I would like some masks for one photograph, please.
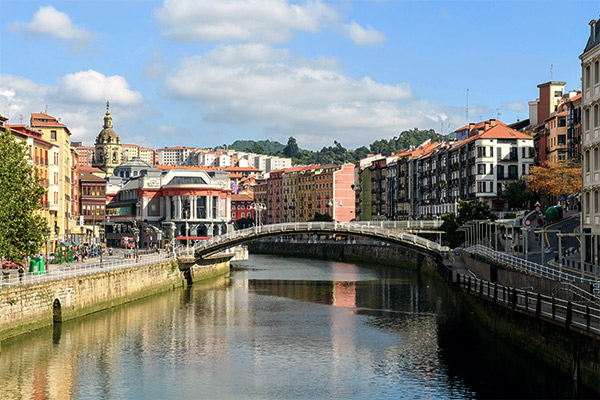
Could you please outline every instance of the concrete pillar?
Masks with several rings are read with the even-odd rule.
[[[192,220],[196,220],[196,212],[197,196],[190,196],[190,219]]]
[[[181,196],[175,196],[176,206],[176,218],[178,219],[182,219],[182,211]]]
[[[213,219],[212,210],[212,196],[206,196],[206,217],[208,220],[212,220]],[[211,227],[211,232],[212,230],[212,225]]]
[[[164,199],[165,213],[165,218],[166,220],[170,220],[172,218],[171,213],[171,198],[167,196],[166,196],[162,199]]]

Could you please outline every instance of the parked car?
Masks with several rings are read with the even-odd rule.
[[[6,260],[2,262],[2,267],[3,269],[7,268],[12,269],[18,269],[20,266],[21,265],[9,260]]]

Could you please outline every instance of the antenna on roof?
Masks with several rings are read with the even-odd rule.
[[[495,119],[499,120],[499,116],[501,115],[500,110],[500,108],[496,108],[497,114],[497,118]]]
[[[519,112],[517,109],[517,122],[519,122]]]
[[[469,122],[469,110],[468,101],[469,89],[467,89],[466,92],[466,123],[468,126]]]
[[[44,112],[45,115],[48,115],[48,110],[47,112],[48,108],[48,106],[47,104]]]
[[[550,78],[551,82],[553,78],[553,64],[551,64],[550,68],[551,80]]]
[[[20,114],[20,123],[22,126],[23,122],[23,116],[24,115]]]

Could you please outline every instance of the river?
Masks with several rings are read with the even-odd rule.
[[[558,373],[482,329],[451,290],[439,280],[411,271],[371,265],[251,255],[249,260],[237,263],[230,276],[186,289],[178,289],[5,341],[0,352],[0,399],[316,399],[417,398],[444,399],[511,398],[573,398],[572,382],[568,377]],[[579,391],[582,398],[597,398],[599,393]]]

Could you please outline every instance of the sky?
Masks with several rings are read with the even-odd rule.
[[[0,0],[0,114],[9,118],[8,124],[28,123],[30,114],[45,111],[65,123],[72,133],[71,139],[92,146],[102,127],[107,99],[120,142],[155,148],[171,146],[213,147],[239,140],[276,140],[285,144],[293,135],[301,148],[317,150],[336,141],[351,149],[399,135],[402,131],[415,128],[447,133],[469,123],[494,118],[510,123],[528,118],[528,101],[538,98],[538,84],[553,80],[566,81],[565,90],[580,90],[580,57],[589,36],[589,20],[600,18],[600,1],[509,0],[434,1],[420,0],[305,0],[74,0],[64,1]]]

